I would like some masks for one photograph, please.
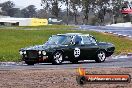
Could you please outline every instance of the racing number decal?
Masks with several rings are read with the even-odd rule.
[[[74,55],[76,58],[80,56],[80,49],[79,48],[75,48],[74,53]]]

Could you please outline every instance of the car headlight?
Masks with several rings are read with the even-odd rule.
[[[45,55],[46,55],[46,51],[42,51],[42,54]]]
[[[23,54],[26,54],[26,51],[24,51]]]
[[[19,55],[23,55],[23,52],[22,51],[18,52],[21,54]]]
[[[38,52],[40,56],[41,52],[41,51]]]

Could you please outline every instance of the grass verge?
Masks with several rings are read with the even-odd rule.
[[[20,30],[37,30],[50,29],[69,29],[76,28],[74,26],[60,25],[47,25],[43,26],[22,26],[18,27],[12,26],[14,27],[9,27],[1,26],[0,29],[7,29]]]

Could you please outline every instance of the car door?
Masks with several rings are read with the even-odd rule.
[[[96,42],[94,42],[92,41],[90,36],[82,36],[82,44],[83,42],[82,47],[82,51],[84,52],[83,57],[85,59],[90,59],[90,58],[95,56],[96,55],[96,51],[100,48],[99,47]]]
[[[84,44],[82,35],[77,36],[79,35],[75,36],[74,41],[75,44],[72,46],[72,52],[74,56],[74,58],[78,58],[78,59],[82,60],[86,59],[86,56],[87,52],[86,54],[87,47],[88,46]]]
[[[82,40],[81,36],[76,35],[76,36],[73,37],[72,41],[73,43],[69,45],[68,46],[65,50],[67,53],[67,54],[70,58],[71,60],[72,58],[81,59],[83,57],[84,51],[83,50],[84,46],[82,44]]]
[[[96,43],[92,43],[88,37],[86,36],[79,36],[77,35],[73,37],[73,44],[68,45],[65,49],[65,53],[67,57],[68,55],[69,59],[75,58],[79,60],[84,60],[89,58],[94,55],[95,55],[95,54],[98,49],[98,45],[97,47]]]

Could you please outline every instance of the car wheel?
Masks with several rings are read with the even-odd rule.
[[[36,63],[33,61],[26,61],[24,62],[28,65],[34,65]]]
[[[105,51],[101,50],[99,52],[98,50],[95,61],[98,63],[104,62],[106,58],[106,54]]]
[[[54,53],[53,58],[52,64],[59,65],[62,63],[63,59],[63,53],[59,51],[58,51]]]

